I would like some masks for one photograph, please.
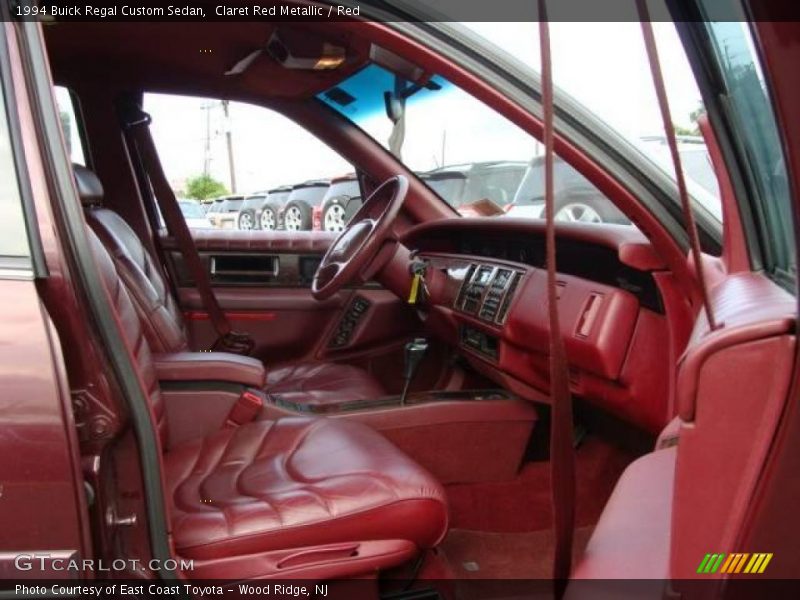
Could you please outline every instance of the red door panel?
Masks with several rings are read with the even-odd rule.
[[[220,304],[235,330],[250,334],[257,344],[253,355],[266,362],[273,363],[312,357],[322,332],[328,331],[345,304],[345,298],[342,293],[324,302],[317,302],[311,295],[310,290],[302,288],[279,288],[228,287],[214,289]],[[190,343],[195,350],[208,349],[217,337],[196,288],[182,288],[180,292],[180,303],[184,311]]]
[[[345,290],[322,302],[313,298],[310,289],[311,279],[321,256],[331,241],[331,235],[305,232],[237,231],[205,230],[196,234],[197,245],[206,264],[219,302],[236,330],[249,333],[256,342],[254,355],[270,364],[301,359],[322,359],[369,363],[371,358],[398,349],[406,339],[420,333],[422,325],[414,310],[392,293],[375,285]],[[168,238],[163,244],[170,250],[171,274],[178,287],[179,302],[185,314],[190,343],[195,350],[208,349],[217,338],[199,294],[184,267],[182,258]]]

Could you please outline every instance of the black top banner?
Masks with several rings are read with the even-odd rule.
[[[5,3],[3,20],[80,21],[271,21],[312,21],[319,22],[356,19],[377,21],[442,22],[530,22],[538,20],[537,0],[341,0],[334,2],[303,0],[175,0],[173,4],[165,0],[1,0]],[[753,20],[800,21],[800,3],[795,0],[648,0],[649,19],[653,21],[747,21]],[[641,20],[634,0],[548,0],[547,8],[551,22],[620,22]]]

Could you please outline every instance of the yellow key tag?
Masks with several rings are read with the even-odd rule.
[[[409,304],[416,304],[418,298],[421,279],[421,276],[418,272],[413,275],[408,301]]]

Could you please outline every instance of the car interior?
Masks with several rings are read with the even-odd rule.
[[[87,165],[71,164],[75,190],[61,201],[80,206],[102,293],[114,319],[110,327],[90,317],[74,261],[60,258],[38,289],[62,344],[79,446],[81,477],[90,490],[91,552],[98,556],[154,556],[154,489],[163,502],[164,536],[171,557],[193,559],[193,570],[177,576],[192,580],[308,579],[318,581],[369,578],[381,593],[434,589],[444,597],[458,597],[458,586],[471,580],[548,579],[556,550],[551,483],[551,331],[548,311],[547,224],[539,218],[460,216],[393,154],[316,97],[375,61],[426,81],[434,74],[447,79],[540,140],[544,122],[451,57],[405,32],[373,22],[340,21],[323,23],[123,23],[57,22],[43,28],[52,84],[69,89],[79,121]],[[752,262],[745,239],[745,220],[715,128],[706,119],[702,128],[720,188],[724,221],[718,236],[702,230],[703,260],[697,265],[679,211],[654,210],[643,192],[556,128],[554,149],[634,225],[556,222],[557,302],[574,414],[574,538],[572,579],[690,579],[705,552],[730,551],[741,541],[794,370],[796,299]],[[356,166],[365,200],[342,232],[197,229],[188,238],[171,227],[163,175],[141,106],[145,92],[221,98],[264,106],[290,118]],[[309,70],[298,57],[316,57],[336,47],[335,67]],[[131,398],[115,361],[126,361],[139,395]],[[259,55],[234,76],[229,72],[255,51]],[[114,358],[105,341],[110,334],[122,345]],[[198,60],[197,39],[213,49]],[[263,49],[281,43],[283,53]]]

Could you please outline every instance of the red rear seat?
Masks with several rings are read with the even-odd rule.
[[[675,446],[645,455],[629,465],[618,482],[607,504],[581,560],[573,572],[573,578],[620,579],[665,579],[669,576],[670,534],[674,476],[677,453]]]
[[[755,550],[735,546],[785,399],[791,377],[795,343],[793,331],[797,308],[794,298],[761,274],[739,273],[728,276],[711,290],[712,305],[721,328],[710,332],[704,318],[699,319],[678,368],[676,401],[681,418],[670,423],[659,438],[658,449],[631,464],[618,482],[583,556],[574,570],[574,578],[624,579],[684,579],[696,576],[696,569],[706,552],[746,552]],[[570,587],[570,594],[580,595],[580,586]]]

